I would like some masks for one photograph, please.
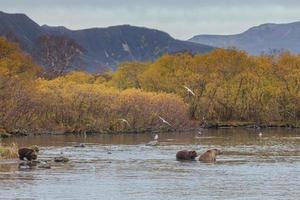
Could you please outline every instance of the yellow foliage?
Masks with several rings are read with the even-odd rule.
[[[18,148],[16,144],[13,143],[9,146],[4,146],[0,144],[0,160],[5,159],[19,158],[18,157]]]
[[[139,76],[146,68],[148,66],[147,63],[131,62],[133,63],[127,62],[125,62],[120,65],[118,69],[112,76],[112,79],[109,84],[120,89],[135,88],[140,88]]]
[[[7,40],[3,37],[0,37],[0,77],[9,77],[30,78],[37,75],[41,70],[38,66],[33,63],[31,57],[22,53],[22,52],[16,44],[5,41]]]
[[[260,55],[262,56],[249,56],[246,52],[233,49],[217,49],[209,53],[200,55],[191,55],[186,53],[173,55],[166,55],[151,64],[147,64],[147,68],[137,77],[141,89],[148,91],[175,93],[181,96],[190,106],[190,116],[194,119],[201,119],[204,117],[211,120],[219,120],[226,121],[230,120],[251,121],[290,120],[297,121],[300,116],[300,72],[299,68],[300,64],[300,56],[288,53],[284,53],[274,56]],[[196,93],[195,97],[188,93],[184,86],[191,88]],[[123,80],[119,80],[120,85],[117,88],[122,88]]]
[[[165,55],[152,63],[128,62],[121,64],[116,73],[111,71],[96,75],[83,72],[74,72],[49,80],[37,76],[40,70],[31,60],[28,56],[24,55],[15,44],[9,43],[4,39],[0,37],[0,126],[7,130],[20,129],[39,131],[44,131],[48,130],[108,132],[117,131],[138,131],[155,129],[170,128],[161,122],[159,116],[163,117],[172,124],[172,128],[185,128],[193,125],[193,120],[200,121],[204,118],[208,120],[231,121],[254,121],[258,122],[281,121],[299,121],[300,115],[300,55],[295,55],[288,53],[272,56],[265,55],[257,56],[251,56],[244,52],[233,49],[217,49],[209,53],[200,55],[193,55],[186,53],[171,55]],[[191,88],[195,95],[187,91],[185,87]],[[126,119],[130,124],[125,123],[120,119]]]
[[[28,88],[23,88],[25,94],[29,95],[29,98],[20,111],[20,106],[12,106],[7,109],[6,113],[13,113],[14,121],[10,116],[4,115],[6,120],[4,127],[6,128],[19,126],[31,130],[50,130],[55,131],[60,130],[73,132],[88,131],[101,132],[124,131],[141,131],[165,128],[166,129],[181,128],[189,126],[190,122],[188,118],[188,107],[179,96],[172,94],[147,92],[137,89],[130,89],[121,91],[115,88],[105,86],[104,84],[88,83],[90,81],[75,81],[67,76],[63,76],[52,80],[48,80],[40,78],[35,81],[30,88],[30,93]],[[158,116],[162,116],[172,123],[173,127],[169,127],[161,122]],[[131,124],[128,125],[119,119],[125,119]]]

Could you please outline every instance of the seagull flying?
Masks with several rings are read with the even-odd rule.
[[[162,122],[170,126],[171,126],[171,124],[163,118],[160,116],[158,116]]]
[[[119,120],[125,123],[129,126],[131,125],[129,123],[126,119],[122,118],[120,119]]]
[[[186,90],[194,96],[195,96],[195,94],[191,89],[186,86],[183,86]]]

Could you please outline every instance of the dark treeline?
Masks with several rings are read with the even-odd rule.
[[[242,51],[218,49],[206,54],[194,55],[183,53],[172,55],[165,55],[154,62],[127,62],[121,64],[116,72],[107,72],[100,74],[90,74],[82,72],[61,73],[55,77],[49,76],[43,72],[42,68],[34,64],[31,58],[20,50],[16,44],[7,42],[4,38],[0,38],[0,130],[10,132],[21,130],[40,132],[54,131],[71,132],[90,131],[100,132],[137,131],[171,129],[181,129],[200,126],[204,119],[208,121],[231,122],[231,121],[261,123],[277,122],[282,123],[298,123],[300,116],[300,56],[287,53],[272,55],[251,56]],[[161,122],[159,115],[171,123],[172,127]],[[195,95],[189,93],[185,87],[191,88]],[[126,119],[130,124],[125,123],[120,119]]]

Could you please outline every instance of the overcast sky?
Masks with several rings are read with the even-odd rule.
[[[300,21],[300,0],[190,0],[0,0],[0,10],[5,12],[16,13],[24,13],[41,25],[43,24],[54,25],[62,25],[72,29],[79,29],[93,27],[105,27],[114,25],[127,24],[142,26],[159,29],[167,32],[177,39],[188,39],[197,34],[228,34],[239,33],[253,26],[268,22],[281,23]]]

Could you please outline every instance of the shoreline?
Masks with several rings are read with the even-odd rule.
[[[283,128],[296,129],[300,128],[300,122],[272,122],[264,123],[246,122],[238,121],[226,122],[222,122],[210,121],[203,125],[204,130],[205,129],[213,129],[232,128],[246,128],[255,129],[278,128]]]
[[[197,131],[201,129],[233,129],[237,128],[250,129],[260,129],[275,128],[300,129],[300,122],[275,122],[265,123],[243,122],[222,122],[210,121],[198,127],[189,128],[175,129],[157,129],[155,130],[151,129],[137,130],[115,131],[90,131],[92,130],[84,131],[83,130],[77,131],[55,131],[51,130],[47,131],[33,131],[21,130],[17,129],[13,131],[8,132],[3,129],[0,132],[0,138],[20,137],[44,135],[81,135],[85,134],[87,135],[110,134],[131,134],[152,133],[175,132],[180,132]]]

